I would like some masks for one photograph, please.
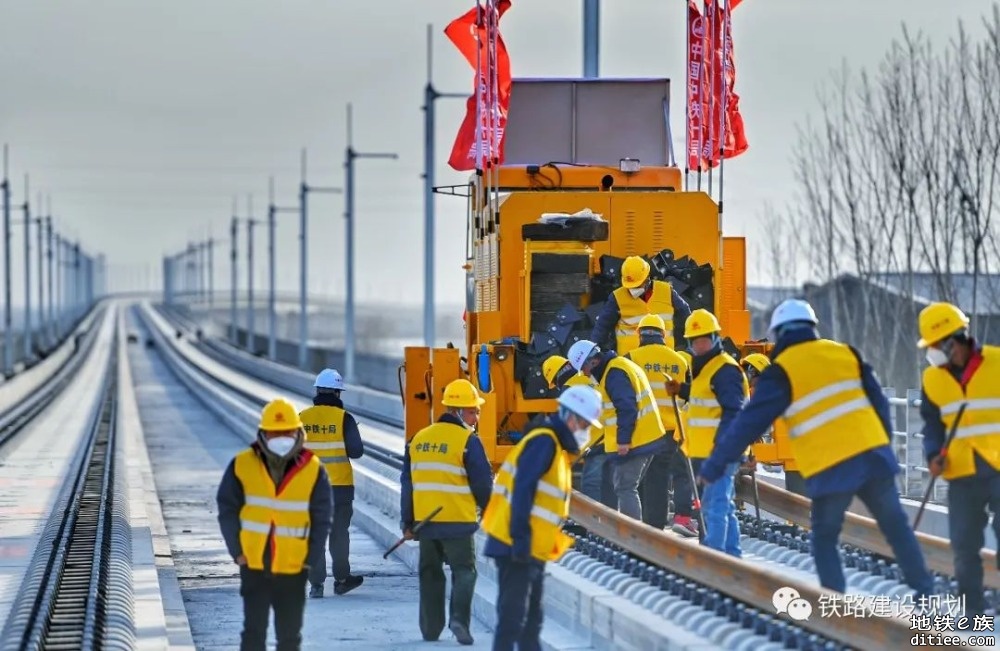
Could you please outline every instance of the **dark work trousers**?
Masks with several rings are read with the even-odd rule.
[[[459,538],[441,539],[419,539],[419,573],[420,629],[425,640],[434,641],[438,639],[445,625],[445,595],[446,579],[442,564],[447,563],[451,569],[452,585],[448,622],[455,621],[464,625],[467,629],[471,629],[471,608],[477,576],[475,561],[475,545],[473,535]]]
[[[993,515],[992,527],[996,538],[1000,540],[1000,474],[976,455],[977,473],[972,476],[951,480],[948,487],[948,510],[949,528],[954,558],[955,575],[958,583],[959,593],[965,597],[966,616],[983,613],[990,605],[985,603],[983,585],[983,561],[979,553],[985,542],[984,530],[989,520],[989,510]]]
[[[516,648],[520,651],[541,651],[540,636],[543,620],[542,601],[545,564],[535,559],[525,562],[515,562],[509,555],[494,558],[498,569],[498,579],[497,624],[492,651],[512,651]]]
[[[244,626],[241,638],[240,651],[265,651],[270,610],[274,610],[277,651],[299,651],[302,642],[301,631],[304,619],[306,571],[293,575],[274,575],[258,570],[252,570],[245,567],[240,568],[241,587],[240,592],[244,606]]]
[[[693,492],[691,481],[691,474],[686,456],[678,444],[671,438],[669,444],[673,450],[670,462],[670,475],[672,484],[674,513],[679,516],[690,517],[692,513]]]
[[[332,514],[332,524],[329,536],[329,549],[332,562],[333,576],[335,580],[344,580],[350,576],[350,565],[349,561],[350,543],[349,530],[353,513],[353,501],[348,500],[334,503]],[[310,568],[309,579],[312,584],[323,584],[327,576],[326,556],[324,552],[320,561],[314,567]]]
[[[667,432],[667,437],[670,443],[667,449],[654,454],[640,482],[639,493],[642,506],[642,519],[644,523],[658,529],[663,529],[667,523],[669,499],[668,493],[671,474],[671,463],[673,455],[673,449],[677,447],[672,438],[672,432]]]

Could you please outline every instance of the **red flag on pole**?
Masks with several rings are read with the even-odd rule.
[[[467,171],[489,166],[489,150],[481,145],[482,151],[477,152],[477,126],[480,131],[481,143],[491,142],[482,134],[488,130],[488,117],[486,111],[496,110],[497,114],[493,117],[498,149],[495,153],[498,164],[503,162],[503,144],[512,82],[509,56],[503,40],[497,29],[495,72],[497,76],[497,97],[492,99],[487,68],[490,64],[486,16],[487,8],[475,7],[450,23],[445,29],[445,33],[475,70],[474,85],[483,85],[483,96],[488,98],[480,115],[476,92],[472,94],[467,102],[466,114],[457,134],[449,160],[449,166],[458,171]],[[511,0],[498,0],[496,7],[496,23],[511,6]]]
[[[743,121],[739,108],[739,96],[734,92],[735,78],[735,67],[730,14],[733,9],[740,4],[742,0],[730,0],[728,11],[721,3],[713,3],[712,11],[716,15],[713,28],[716,32],[715,47],[711,59],[713,70],[713,80],[724,80],[725,86],[717,82],[713,84],[712,110],[713,124],[724,124],[723,141],[720,148],[719,133],[715,135],[709,166],[714,167],[719,164],[719,154],[721,148],[724,158],[733,158],[745,152],[748,148]],[[725,112],[724,120],[718,112],[724,108]]]
[[[688,92],[687,121],[687,140],[688,144],[687,159],[689,169],[706,169],[703,151],[706,132],[707,100],[707,87],[705,73],[706,49],[706,27],[704,19],[693,0],[688,1],[688,31],[687,76]]]

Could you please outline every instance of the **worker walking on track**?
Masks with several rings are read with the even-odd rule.
[[[948,512],[950,536],[959,591],[965,598],[966,615],[983,614],[993,605],[985,603],[983,587],[983,566],[980,552],[984,545],[984,529],[992,510],[994,535],[1000,540],[1000,389],[1000,347],[979,345],[968,331],[969,319],[958,307],[947,303],[933,303],[921,311],[918,321],[920,336],[918,346],[927,349],[926,356],[930,366],[924,370],[920,411],[923,419],[924,448],[931,474],[948,479]],[[952,440],[946,441],[946,433],[952,429],[962,402],[966,406]]]
[[[332,561],[335,594],[342,595],[361,585],[364,577],[351,575],[349,559],[350,547],[350,527],[353,514],[354,485],[351,459],[362,458],[364,450],[356,419],[345,410],[340,394],[345,389],[342,376],[335,369],[324,369],[315,379],[313,405],[300,413],[306,435],[305,447],[313,452],[324,466],[330,479],[333,502],[333,513],[329,539],[329,548]],[[310,569],[310,598],[323,598],[326,576],[326,553]]]
[[[697,528],[691,523],[692,489],[686,459],[678,444],[680,440],[672,400],[666,389],[666,380],[673,378],[686,379],[689,374],[687,360],[665,344],[666,331],[663,319],[659,315],[651,314],[642,318],[638,326],[639,346],[624,356],[641,367],[648,380],[665,430],[666,447],[653,455],[640,486],[640,495],[643,508],[643,522],[661,531],[667,525],[669,484],[673,479],[675,508],[674,531],[687,536],[698,536]]]
[[[401,483],[401,525],[404,538],[414,539],[412,531],[416,523],[433,518],[419,530],[419,624],[424,641],[437,641],[445,625],[445,587],[444,562],[451,567],[452,585],[448,626],[460,644],[470,645],[475,642],[470,632],[472,603],[477,576],[474,536],[479,527],[477,509],[485,510],[492,492],[492,469],[484,448],[474,429],[478,422],[480,407],[484,402],[469,380],[459,379],[446,385],[442,403],[448,409],[437,422],[417,432],[405,449]]]
[[[921,596],[933,594],[933,580],[926,567],[922,553],[903,510],[895,481],[899,466],[890,444],[891,426],[889,404],[872,369],[855,349],[845,344],[819,338],[816,328],[818,320],[811,306],[803,300],[789,299],[780,304],[771,315],[770,332],[776,344],[771,356],[773,362],[757,379],[755,390],[746,407],[720,436],[710,457],[701,465],[699,481],[717,482],[727,465],[740,458],[747,446],[761,436],[776,418],[783,417],[789,428],[792,451],[812,502],[812,551],[821,586],[843,593],[846,585],[837,544],[846,512],[855,495],[865,504],[891,546],[908,585]]]
[[[602,445],[597,445],[601,430],[594,429],[583,460],[580,485],[584,495],[609,507],[617,510],[618,501],[614,491],[611,466],[607,462],[609,457]],[[598,389],[598,385],[592,378],[578,373],[566,358],[555,355],[546,359],[542,366],[543,376],[550,385],[561,392],[570,386],[581,385]]]
[[[629,256],[624,262],[621,269],[622,285],[610,295],[596,319],[590,338],[594,342],[618,353],[623,356],[639,345],[639,339],[636,330],[641,319],[648,314],[658,314],[670,328],[665,335],[665,344],[674,349],[675,337],[680,337],[691,308],[667,281],[653,279],[650,273],[650,264],[640,256]]]
[[[493,651],[539,651],[543,614],[541,609],[545,563],[559,559],[572,543],[572,538],[561,530],[561,525],[568,516],[571,487],[570,455],[579,453],[590,438],[590,428],[601,428],[602,396],[592,388],[578,385],[567,388],[559,397],[557,413],[549,416],[544,424],[528,433],[508,454],[497,475],[496,486],[483,518],[483,527],[487,537],[484,554],[495,559],[498,575],[497,621]]]
[[[639,520],[642,520],[642,505],[638,491],[639,485],[653,455],[666,448],[664,428],[647,378],[635,363],[612,352],[602,352],[594,342],[580,339],[569,349],[569,360],[575,369],[596,381],[603,399],[601,421],[604,428],[604,449],[609,455],[617,453],[617,457],[610,457],[608,463],[612,463],[612,477],[619,512]]]
[[[301,421],[293,405],[284,399],[276,399],[263,407],[256,441],[236,456],[226,469],[217,493],[218,520],[228,551],[239,567],[244,614],[240,651],[265,651],[269,614],[273,608],[278,651],[297,651],[300,647],[306,595],[305,590],[308,570],[323,555],[331,517],[331,494],[326,471],[314,454],[303,447],[304,434]]]
[[[696,468],[711,455],[716,443],[742,408],[749,392],[747,380],[735,359],[723,350],[720,336],[721,327],[716,317],[704,308],[693,312],[686,322],[684,334],[692,354],[691,383],[682,383],[675,379],[666,384],[667,393],[688,400],[688,412],[685,422],[685,437],[681,446]],[[741,455],[737,455],[736,459],[728,461],[716,482],[701,491],[703,520],[706,529],[702,541],[707,546],[738,558],[742,556],[739,526],[735,513],[735,479]]]

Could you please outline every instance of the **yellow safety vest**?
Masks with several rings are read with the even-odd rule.
[[[299,574],[303,569],[308,557],[309,547],[310,516],[309,509],[311,496],[319,477],[320,463],[310,451],[304,451],[298,462],[288,473],[277,491],[265,463],[252,448],[239,453],[235,459],[235,474],[243,488],[245,500],[240,512],[240,543],[249,569],[264,570],[263,559],[269,536],[273,532],[270,571],[274,574]]]
[[[793,454],[802,476],[807,478],[866,451],[889,443],[888,434],[864,391],[861,374],[861,362],[856,353],[847,345],[829,340],[821,339],[791,346],[781,352],[773,361],[785,370],[791,387],[791,403],[784,413]]]
[[[475,498],[469,486],[464,463],[464,455],[467,442],[472,432],[465,427],[446,422],[437,422],[419,431],[409,443],[410,466],[413,494],[414,517],[416,521],[425,520],[437,507],[442,507],[441,512],[434,516],[433,522],[462,523],[477,523],[477,512]]]
[[[649,314],[658,314],[663,320],[667,330],[665,340],[667,346],[674,348],[674,315],[671,286],[667,281],[654,280],[652,294],[648,302],[632,297],[628,289],[621,287],[615,290],[613,294],[619,307],[620,315],[616,329],[617,353],[623,356],[639,346],[639,338],[637,331],[638,325],[642,318]]]
[[[593,379],[588,376],[582,374],[578,374],[573,376],[565,382],[564,389],[573,386],[588,386],[600,392],[600,387]],[[603,428],[590,427],[589,430],[590,437],[586,447],[589,448],[595,446],[603,433]]]
[[[666,431],[673,431],[676,441],[677,433],[676,419],[673,407],[673,401],[666,391],[666,381],[668,376],[681,383],[685,382],[688,372],[688,363],[683,357],[671,348],[662,344],[648,344],[639,347],[630,352],[626,357],[638,365],[645,374],[650,384],[663,426]]]
[[[975,475],[974,453],[978,454],[995,469],[1000,469],[1000,347],[983,346],[982,352],[983,360],[964,389],[945,367],[928,367],[923,374],[923,388],[927,396],[941,410],[941,421],[948,432],[952,426],[961,403],[966,402],[967,406],[953,440],[947,451],[945,471],[941,474],[948,480]]]
[[[722,352],[710,360],[693,379],[690,386],[689,407],[685,420],[685,431],[686,439],[682,445],[682,449],[691,459],[704,459],[709,457],[714,447],[715,438],[721,419],[723,411],[711,386],[711,382],[715,374],[726,365],[740,366],[727,352]],[[749,386],[745,376],[741,371],[743,398],[749,395]]]
[[[573,545],[573,539],[561,530],[562,523],[569,515],[570,494],[572,487],[569,457],[560,444],[554,431],[546,426],[531,431],[509,452],[496,477],[490,501],[483,517],[483,529],[487,534],[508,545],[513,544],[510,532],[511,504],[519,459],[528,441],[540,436],[548,436],[554,440],[556,452],[553,462],[539,480],[529,521],[531,530],[531,553],[534,558],[544,562],[557,560]]]
[[[304,446],[315,453],[323,464],[329,476],[331,485],[336,486],[353,486],[353,470],[346,451],[343,427],[345,413],[343,409],[331,406],[320,405],[305,409],[300,414],[306,436]]]
[[[617,413],[613,403],[607,393],[605,384],[609,372],[614,368],[625,372],[636,395],[637,415],[635,426],[630,445],[634,448],[656,441],[665,435],[665,430],[658,411],[648,379],[634,362],[624,357],[616,356],[609,361],[599,386],[603,401],[603,410],[601,419],[604,426],[604,447],[607,452],[617,452]]]

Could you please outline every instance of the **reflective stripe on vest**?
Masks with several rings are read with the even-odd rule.
[[[803,477],[807,478],[866,451],[889,443],[888,434],[864,391],[861,375],[861,361],[848,345],[823,339],[788,346],[772,361],[785,371],[791,388],[791,404],[783,414],[796,463]]]
[[[318,405],[303,410],[300,415],[306,435],[305,448],[312,450],[323,464],[328,474],[332,486],[353,486],[353,470],[346,452],[346,446],[344,440],[344,427],[345,411],[338,407]]]
[[[665,344],[673,349],[674,343],[674,312],[671,286],[667,281],[654,280],[652,293],[648,302],[632,297],[627,289],[620,287],[613,292],[620,311],[619,321],[616,325],[616,351],[620,356],[628,353],[639,346],[638,325],[642,318],[649,314],[657,314],[663,319],[666,329]]]
[[[513,545],[510,531],[511,511],[511,502],[520,456],[528,442],[540,436],[547,436],[552,439],[556,450],[553,461],[538,482],[529,519],[531,530],[531,555],[542,562],[559,559],[572,544],[573,539],[561,530],[562,522],[568,517],[571,486],[571,474],[568,456],[559,443],[555,432],[549,428],[541,427],[530,432],[509,452],[496,477],[490,501],[483,517],[483,529],[487,534],[508,545]]]
[[[703,459],[709,457],[714,447],[714,442],[721,420],[722,408],[711,386],[714,375],[725,366],[730,365],[739,367],[738,363],[725,351],[710,359],[692,379],[688,403],[689,407],[684,422],[686,439],[681,447],[689,457],[695,459]],[[744,374],[740,371],[744,398],[749,394],[749,386]]]
[[[926,368],[923,375],[923,388],[929,400],[938,406],[941,412],[941,421],[946,431],[950,431],[961,403],[966,402],[967,406],[953,440],[948,449],[943,477],[949,480],[975,475],[975,453],[995,469],[1000,470],[1000,347],[982,346],[983,361],[972,376],[964,390],[947,369],[936,367]]]
[[[647,377],[665,430],[671,431],[676,429],[676,419],[673,408],[673,401],[666,391],[666,381],[668,376],[680,382],[684,382],[687,376],[688,368],[686,360],[674,350],[664,344],[647,344],[632,350],[627,357],[638,365]]]
[[[270,548],[271,560],[270,571],[275,574],[296,574],[302,571],[307,559],[310,527],[310,499],[319,476],[320,462],[310,451],[304,451],[296,464],[287,474],[278,493],[266,465],[252,447],[236,456],[234,466],[235,475],[244,490],[244,504],[240,511],[240,544],[249,569],[264,570],[263,559],[270,539],[274,541]]]
[[[633,448],[653,442],[664,436],[665,429],[659,415],[648,380],[640,368],[632,361],[624,357],[616,356],[609,361],[599,386],[603,401],[603,410],[601,419],[604,426],[604,447],[606,452],[616,452],[618,444],[617,439],[617,413],[613,403],[607,393],[605,384],[609,371],[616,369],[624,372],[628,378],[636,397],[637,414],[636,421],[630,444]]]
[[[417,521],[425,520],[439,506],[443,508],[434,518],[434,522],[465,523],[477,523],[476,502],[469,486],[464,463],[465,447],[472,433],[467,428],[447,422],[437,422],[418,432],[409,443],[410,468],[413,491],[414,516]]]

